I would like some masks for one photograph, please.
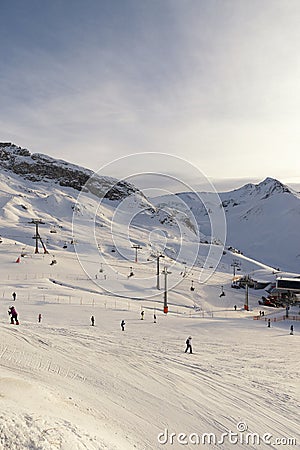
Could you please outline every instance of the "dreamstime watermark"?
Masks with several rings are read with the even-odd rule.
[[[201,434],[197,433],[192,433],[188,434],[180,432],[181,433],[170,432],[167,428],[162,432],[158,434],[157,438],[159,445],[179,445],[219,445],[226,444],[239,445],[237,444],[246,445],[259,445],[264,444],[272,446],[297,446],[297,439],[293,437],[275,437],[270,433],[261,434],[254,432],[249,432],[247,424],[244,422],[239,422],[236,426],[236,431],[228,430],[218,435],[215,433],[211,433],[205,432]]]
[[[165,257],[160,263],[169,269],[168,286],[170,290],[182,281],[177,274],[181,267],[187,275],[195,266],[199,269],[193,278],[201,283],[209,279],[216,269],[221,259],[226,239],[226,221],[222,201],[209,179],[195,166],[182,158],[162,153],[137,153],[115,160],[101,168],[87,180],[78,197],[73,209],[73,239],[78,259],[87,276],[96,284],[105,291],[119,296],[133,273],[130,283],[138,285],[138,281],[144,281],[142,285],[150,288],[141,290],[135,289],[135,297],[146,299],[160,294],[155,289],[157,275],[156,271],[158,254]],[[201,184],[204,193],[200,193],[191,186],[191,180],[197,180],[197,184]],[[139,255],[139,266],[136,264]],[[115,283],[107,282],[114,279]]]

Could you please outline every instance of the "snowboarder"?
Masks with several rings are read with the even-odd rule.
[[[91,319],[91,325],[94,326],[95,320],[94,316],[92,314]]]
[[[41,323],[42,317],[41,313],[39,313],[38,318],[38,322]]]
[[[16,293],[14,292],[13,291],[12,296],[12,297],[15,302],[16,298]]]
[[[18,314],[14,307],[15,306],[11,306],[9,309],[8,313],[11,317],[11,322],[9,323],[19,325],[18,316]]]
[[[154,317],[154,323],[156,323],[156,314],[154,313],[153,319]]]
[[[189,336],[186,341],[186,345],[187,345],[185,352],[186,354],[189,349],[190,353],[192,353],[192,347],[191,342],[192,338],[193,337]]]
[[[291,325],[290,330],[290,335],[293,335],[294,328],[293,325]]]
[[[144,315],[145,313],[143,309],[141,312],[141,320],[144,320]]]
[[[271,321],[269,317],[268,322],[268,327],[270,327],[270,323]]]
[[[122,320],[120,326],[121,324],[121,330],[124,331],[125,329],[125,322],[126,321]]]

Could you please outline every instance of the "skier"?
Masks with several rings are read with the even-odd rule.
[[[236,312],[237,309],[237,305],[234,305],[234,309]]]
[[[91,325],[94,326],[95,320],[94,316],[92,314],[91,319]]]
[[[189,336],[186,341],[186,345],[187,345],[185,352],[186,354],[189,349],[191,354],[192,352],[192,347],[191,342],[192,338],[193,337]]]
[[[294,328],[293,325],[291,325],[290,330],[290,335],[293,335]]]
[[[145,313],[143,309],[141,312],[141,320],[144,320],[144,315]]]
[[[154,323],[156,323],[156,314],[154,313],[153,319],[154,317]]]
[[[42,317],[41,313],[39,313],[38,318],[38,322],[41,323]]]
[[[270,327],[270,323],[271,321],[269,317],[268,322],[268,327]]]
[[[16,298],[16,293],[14,292],[13,291],[12,296],[12,297],[15,302]]]
[[[125,322],[126,321],[122,320],[120,326],[121,324],[121,330],[124,331],[125,329]]]
[[[19,325],[18,316],[18,314],[14,307],[15,306],[11,306],[9,309],[8,313],[11,317],[11,322],[9,323]]]

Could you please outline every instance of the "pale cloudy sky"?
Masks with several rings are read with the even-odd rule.
[[[300,0],[0,0],[0,141],[11,141],[34,152],[46,153],[95,170],[114,159],[138,152],[163,152],[182,157],[197,167],[212,180],[224,180],[225,186],[240,185],[244,179],[257,181],[269,176],[291,184],[300,182]]]

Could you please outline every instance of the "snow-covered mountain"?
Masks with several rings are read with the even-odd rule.
[[[174,242],[183,238],[189,241],[206,243],[213,242],[223,244],[225,240],[212,231],[211,221],[221,209],[226,213],[227,237],[226,244],[255,259],[282,270],[298,272],[300,263],[300,194],[275,179],[267,178],[259,184],[248,184],[236,190],[221,193],[217,196],[210,193],[198,193],[188,192],[148,200],[139,189],[126,181],[98,175],[87,169],[40,154],[32,154],[27,150],[10,143],[0,143],[0,173],[1,193],[0,197],[2,234],[17,239],[21,222],[25,231],[30,228],[26,242],[32,242],[32,233],[28,221],[35,217],[40,217],[50,227],[61,228],[61,238],[55,241],[54,234],[48,238],[51,249],[60,248],[65,242],[74,240],[72,225],[73,218],[86,217],[88,221],[97,216],[95,220],[100,234],[102,226],[116,227],[119,221],[127,228],[132,244],[144,244],[144,238],[138,238],[136,230],[144,229],[152,233],[152,242],[146,243],[150,251],[156,252],[161,245],[167,247],[166,251],[177,257],[178,249]],[[80,198],[85,195],[91,200],[80,205]],[[103,244],[105,247],[114,246],[112,242]],[[172,245],[165,245],[167,239]]]
[[[195,224],[189,222],[188,217],[183,217],[180,224],[167,209],[158,208],[151,203],[137,187],[125,181],[98,175],[87,169],[40,154],[31,154],[28,150],[9,143],[1,143],[0,148],[0,236],[22,242],[24,246],[33,246],[34,225],[29,222],[39,217],[42,221],[40,232],[49,251],[53,252],[67,245],[70,250],[76,244],[90,242],[91,247],[95,246],[95,241],[101,249],[112,249],[119,246],[124,248],[127,241],[128,253],[132,253],[131,246],[135,244],[144,246],[149,254],[164,250],[171,255],[176,255],[178,245],[175,242],[185,237],[188,241],[198,238]],[[103,228],[108,231],[103,238]]]
[[[190,193],[173,196],[166,207],[158,208],[134,187],[118,186],[113,195],[103,196],[107,187],[105,177],[97,180],[99,187],[94,194],[91,188],[79,190],[87,172],[83,169],[45,157],[18,156],[20,149],[3,147],[0,175],[0,263],[1,267],[0,288],[0,449],[15,450],[35,449],[44,450],[146,450],[202,446],[209,448],[244,449],[246,441],[267,450],[277,438],[294,446],[299,442],[299,378],[297,363],[299,332],[297,325],[298,306],[291,305],[290,320],[283,320],[285,309],[258,305],[262,292],[249,288],[249,308],[245,309],[245,289],[232,289],[232,263],[237,257],[241,270],[238,274],[248,274],[259,269],[262,279],[275,280],[273,268],[228,250],[223,253],[221,245],[202,244],[198,255],[196,222],[190,219],[190,205],[201,226],[223,206],[209,195],[201,194],[205,208]],[[290,193],[271,193],[268,198],[261,199],[266,193],[263,188],[254,203],[241,193],[221,199],[229,202],[228,210],[270,200]],[[208,282],[203,283],[200,275],[211,270],[203,264],[202,257],[210,246],[213,260],[220,247],[222,258]],[[35,226],[31,218],[41,218],[40,234],[49,252],[45,254],[39,243],[39,253],[34,251]],[[7,313],[12,304],[18,311],[19,325],[12,324]],[[157,251],[161,245],[164,252],[157,286]],[[186,338],[192,334],[193,354],[184,353]],[[166,285],[168,290],[168,315],[164,311]],[[140,245],[137,262],[132,244]],[[174,209],[181,196],[186,200],[179,209]],[[239,442],[229,440],[238,430]],[[121,319],[126,321],[125,332],[120,329]],[[202,241],[211,239],[203,233],[199,236]],[[294,336],[289,335],[292,323],[295,328]],[[265,320],[270,319],[272,326],[267,328]],[[80,181],[72,180],[79,173]],[[91,316],[96,319],[91,327]]]
[[[300,194],[283,184],[279,181],[271,178],[267,178],[259,184],[248,184],[234,191],[220,193],[219,196],[226,215],[227,229],[227,246],[231,246],[253,258],[262,261],[274,267],[292,271],[299,271],[300,263]],[[211,234],[210,215],[218,205],[213,204],[210,212],[211,193],[195,193],[189,192],[176,194],[179,200],[174,202],[174,196],[159,197],[151,200],[159,207],[168,207],[176,209],[189,209],[193,214],[203,234],[208,236]]]

